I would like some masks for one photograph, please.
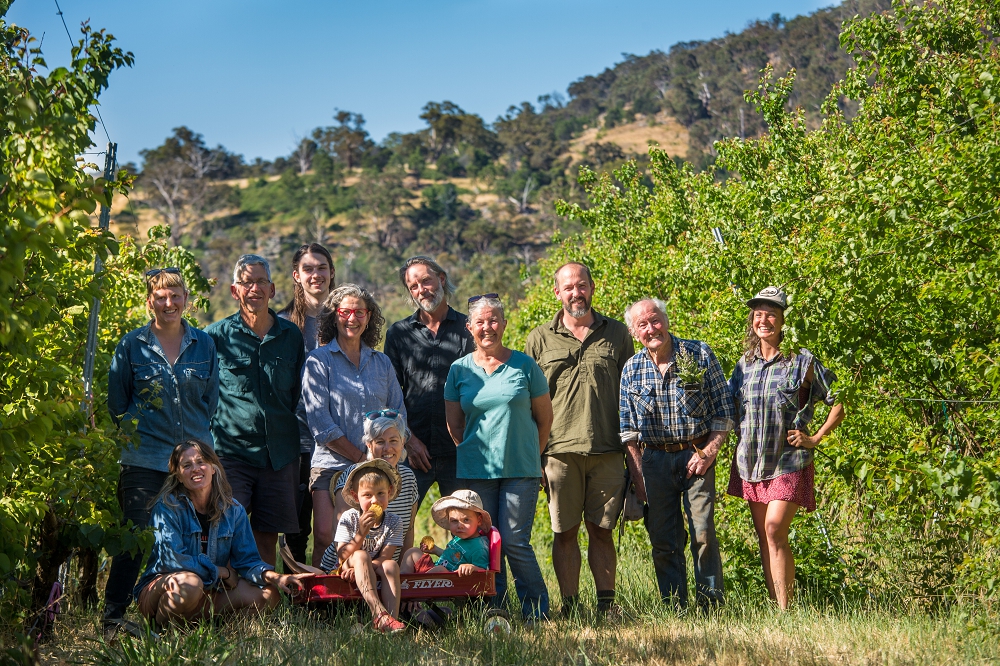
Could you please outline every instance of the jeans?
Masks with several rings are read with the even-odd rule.
[[[145,529],[148,525],[151,512],[151,502],[159,492],[168,473],[139,467],[122,465],[119,478],[117,492],[119,504],[123,512],[125,521],[131,520],[137,529]],[[143,556],[141,552],[134,555],[125,552],[113,557],[105,592],[104,620],[122,619],[133,599],[132,593],[141,568]]]
[[[451,495],[456,490],[461,487],[456,478],[456,454],[449,455],[435,455],[430,458],[431,470],[424,472],[404,461],[413,470],[418,486],[418,507],[419,507],[428,490],[436,480],[438,484],[441,496]]]
[[[297,494],[299,533],[286,535],[286,542],[296,560],[303,563],[307,562],[306,557],[306,550],[312,526],[312,496],[308,488],[311,468],[311,453],[300,453],[298,496]]]
[[[684,609],[688,602],[687,576],[684,550],[688,535],[685,531],[684,518],[686,513],[693,557],[697,602],[702,608],[724,603],[722,564],[714,520],[715,482],[715,464],[703,475],[686,478],[686,466],[694,452],[690,449],[674,452],[646,448],[642,455],[642,469],[646,484],[648,507],[645,523],[652,547],[652,555],[659,591],[664,602],[673,603]]]
[[[492,602],[495,607],[505,607],[507,600],[507,586],[505,560],[510,566],[524,618],[548,616],[549,604],[548,592],[530,541],[540,483],[540,478],[530,478],[476,479],[460,480],[461,486],[477,492],[483,501],[483,507],[490,515],[501,536],[503,557],[501,557],[500,571],[496,578],[496,594]]]

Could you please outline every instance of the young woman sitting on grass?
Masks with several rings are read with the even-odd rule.
[[[217,456],[211,447],[195,439],[176,445],[170,457],[168,476],[153,506],[150,523],[154,533],[154,542],[146,569],[134,592],[141,614],[161,625],[174,621],[189,621],[224,612],[272,609],[280,602],[279,590],[290,594],[302,590],[302,584],[294,576],[278,574],[260,558],[246,512],[232,497],[232,491]]]

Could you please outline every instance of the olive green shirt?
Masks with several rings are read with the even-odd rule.
[[[624,324],[593,311],[595,321],[582,343],[561,324],[564,310],[560,309],[551,322],[537,327],[528,335],[525,352],[539,364],[548,382],[554,411],[554,421],[546,450],[547,454],[573,453],[600,454],[622,450],[619,432],[619,394],[622,369],[635,352],[631,336]]]

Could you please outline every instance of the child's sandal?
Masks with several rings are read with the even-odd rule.
[[[381,633],[394,634],[405,631],[406,625],[385,611],[374,619],[373,624],[375,629]]]

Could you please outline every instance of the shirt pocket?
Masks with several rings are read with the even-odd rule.
[[[162,367],[158,364],[145,364],[133,366],[133,381],[135,388],[135,402],[141,408],[161,408],[164,400],[164,378],[165,374]]]
[[[633,404],[640,419],[649,418],[655,411],[655,404],[654,387],[647,385],[642,385],[628,388],[628,394]]]
[[[233,388],[239,392],[246,393],[251,392],[252,388],[251,374],[251,359],[248,357],[219,357],[220,373],[220,383]]]
[[[210,362],[209,361],[185,364],[177,374],[178,378],[182,385],[182,390],[189,400],[196,401],[200,400],[205,396],[211,375],[210,370]]]
[[[575,360],[570,350],[562,349],[544,352],[546,353],[541,354],[538,362],[546,377],[550,380],[556,380],[561,373],[575,365]]]
[[[273,389],[280,394],[288,394],[292,389],[295,379],[295,362],[279,357],[277,357],[271,369],[271,377]]]
[[[703,384],[699,388],[691,387],[685,388],[677,379],[677,393],[679,402],[683,413],[687,416],[693,418],[703,418],[708,415],[710,404],[709,398]]]

